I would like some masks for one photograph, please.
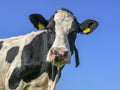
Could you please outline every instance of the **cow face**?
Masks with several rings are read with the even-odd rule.
[[[81,33],[88,34],[92,32],[98,25],[98,23],[96,21],[92,20],[87,20],[85,21],[81,24],[79,24],[72,12],[66,9],[59,9],[61,10],[57,10],[55,13],[50,19],[47,24],[47,25],[42,23],[43,21],[46,22],[48,21],[44,19],[44,18],[37,14],[32,14],[30,17],[30,19],[34,25],[35,27],[34,21],[35,17],[33,19],[33,16],[37,15],[36,19],[37,18],[39,19],[35,20],[36,22],[37,20],[37,29],[41,29],[42,28],[47,27],[48,31],[52,32],[52,38],[53,37],[54,37],[53,40],[49,39],[52,41],[53,41],[51,47],[50,47],[47,55],[47,59],[46,59],[47,61],[52,63],[57,66],[61,66],[65,64],[70,63],[70,59],[73,52],[77,50],[75,46],[75,41],[77,33]],[[77,56],[79,55],[74,55]],[[50,34],[47,35],[50,35],[51,36]]]
[[[74,44],[76,37],[77,30],[79,30],[79,26],[76,20],[75,19],[75,18],[71,12],[65,9],[60,9],[62,10],[58,10],[54,15],[51,20],[51,22],[54,22],[54,26],[55,38],[54,42],[48,53],[47,60],[47,61],[52,62],[56,65],[63,65],[67,63],[71,63],[70,62],[71,55],[74,49]],[[50,27],[49,23],[48,26],[49,27]]]

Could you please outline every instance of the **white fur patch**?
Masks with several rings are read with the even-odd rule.
[[[50,80],[48,74],[47,73],[43,73],[42,75],[34,80],[30,81],[32,82],[27,83],[24,85],[24,89],[28,88],[26,89],[28,90],[54,90],[57,82],[58,77],[58,73],[56,76],[54,81]]]

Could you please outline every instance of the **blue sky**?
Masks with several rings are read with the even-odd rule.
[[[60,80],[57,85],[56,90],[120,90],[120,9],[120,0],[2,0],[0,3],[0,38],[5,38],[26,34],[35,30],[30,22],[28,18],[29,14],[34,13],[38,13],[42,14],[47,20],[53,14],[55,10],[62,8],[66,8],[72,11],[77,18],[78,21],[81,22],[87,19],[94,19],[98,21],[99,23],[99,27],[92,34],[88,35],[82,35],[80,34],[77,36],[76,45],[78,49],[80,58],[81,64],[78,68],[75,68],[74,54],[72,58],[72,62],[70,65],[66,65],[62,72],[62,76]]]

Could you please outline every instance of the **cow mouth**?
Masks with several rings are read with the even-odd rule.
[[[52,64],[56,66],[62,66],[66,64],[69,64],[69,62],[63,61],[53,61]]]
[[[53,61],[52,59],[52,64],[56,66],[62,66],[66,64],[69,64],[70,62],[70,61],[67,56],[66,58],[63,57],[55,57]]]
[[[58,66],[62,66],[66,64],[69,64],[69,60],[68,57],[56,56],[52,56],[51,61],[53,65]]]

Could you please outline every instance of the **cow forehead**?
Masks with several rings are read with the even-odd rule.
[[[69,17],[70,19],[74,19],[74,17],[72,13],[68,11],[64,10],[57,10],[56,15],[55,13],[55,18],[61,21]]]
[[[70,29],[72,26],[73,21],[74,23],[74,17],[72,13],[68,11],[64,10],[58,10],[54,16],[55,25],[55,29],[56,33],[59,32],[57,33],[62,33],[62,31],[65,35],[66,31],[68,34]]]

